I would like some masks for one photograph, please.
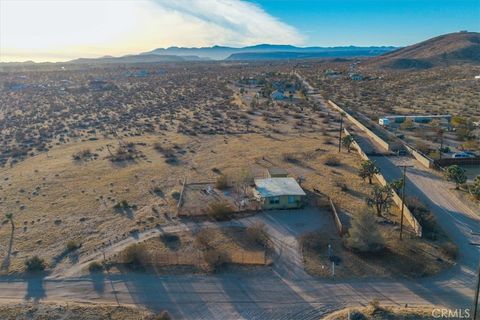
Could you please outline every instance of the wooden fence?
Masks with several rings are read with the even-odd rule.
[[[346,233],[346,231],[341,221],[335,206],[330,197],[329,200],[329,201],[332,213],[336,227],[338,232],[341,237]]]
[[[453,165],[466,165],[471,166],[469,165],[476,166],[480,166],[480,157],[477,157],[473,158],[446,158],[442,159],[434,160],[435,165],[439,167],[443,167]]]
[[[184,265],[191,266],[200,266],[206,264],[205,253],[199,251],[197,252],[170,252],[166,253],[158,252],[149,252],[144,262],[147,265],[155,266],[159,267],[166,266]],[[214,252],[222,257],[225,263],[249,265],[267,265],[267,259],[265,251],[256,251],[237,250],[229,252]]]

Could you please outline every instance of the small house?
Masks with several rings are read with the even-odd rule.
[[[255,179],[255,196],[259,199],[262,204],[264,209],[291,209],[302,208],[306,194],[294,178],[288,177],[280,177],[282,178],[277,178]]]

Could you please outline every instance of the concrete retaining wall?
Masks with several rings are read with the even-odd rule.
[[[434,161],[430,158],[426,156],[419,152],[408,144],[404,144],[404,145],[412,156],[424,166],[427,168],[434,168]]]
[[[414,216],[408,207],[404,204],[404,219],[408,222],[415,232],[418,237],[422,237],[422,227],[418,221]],[[360,156],[364,160],[370,160],[369,158],[361,148],[357,142],[353,142],[352,146],[353,145],[356,149]],[[401,211],[402,207],[402,200],[400,196],[393,189],[393,195],[392,199],[397,206],[398,206]],[[375,177],[379,182],[382,186],[386,186],[388,183],[382,174],[375,174]],[[347,129],[343,129],[346,135],[351,135]]]
[[[388,151],[391,149],[389,144],[364,125],[354,117],[352,116],[337,105],[332,101],[328,99],[328,104],[334,109],[340,112],[345,114],[347,119],[353,123],[363,131],[384,149]]]

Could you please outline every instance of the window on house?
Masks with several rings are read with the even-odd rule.
[[[271,197],[269,202],[271,203],[269,204],[279,204],[280,200],[279,197]]]
[[[288,196],[288,203],[291,204],[296,203],[296,201],[295,196]]]

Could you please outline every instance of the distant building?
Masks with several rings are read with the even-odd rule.
[[[264,209],[293,209],[302,207],[306,194],[294,178],[288,177],[281,177],[277,178],[255,179],[255,195],[262,203]]]
[[[360,81],[364,80],[364,76],[360,74],[356,73],[350,73],[349,75],[350,79],[356,81]]]
[[[276,100],[284,100],[286,98],[283,92],[276,90],[270,94],[271,99]]]
[[[387,118],[380,118],[379,120],[379,124],[383,126],[389,126],[390,124],[390,120]]]
[[[393,116],[385,116],[379,119],[379,124],[384,126],[388,126],[392,123],[402,123],[406,121],[408,119],[414,121],[412,122],[421,123],[428,123],[435,119],[442,120],[446,120],[444,121],[450,122],[450,121],[452,117],[451,115],[427,115],[409,116],[405,116],[395,115]]]

